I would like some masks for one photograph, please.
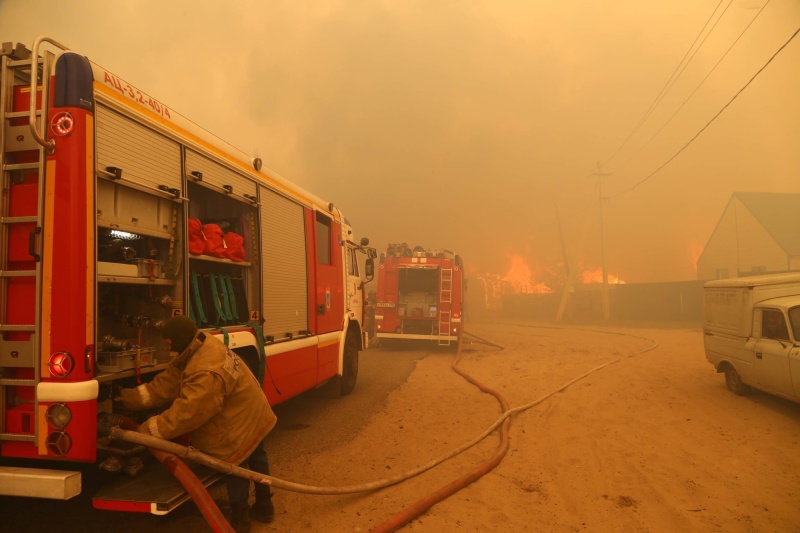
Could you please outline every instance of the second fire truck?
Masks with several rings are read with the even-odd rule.
[[[436,341],[439,345],[448,346],[459,341],[463,329],[463,309],[464,275],[461,257],[451,251],[427,249],[420,246],[411,248],[404,243],[389,245],[386,252],[381,254],[377,277],[377,288],[375,316],[376,337],[380,339],[412,339]]]

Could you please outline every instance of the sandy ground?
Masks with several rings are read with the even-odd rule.
[[[800,531],[800,405],[760,393],[743,398],[730,393],[704,357],[701,331],[603,328],[554,328],[523,324],[478,323],[471,326],[471,333],[504,346],[502,350],[479,344],[464,345],[459,366],[485,385],[502,393],[512,407],[528,404],[549,394],[571,380],[607,362],[617,360],[512,418],[509,451],[497,468],[404,526],[407,531],[559,531],[670,532],[674,531],[775,532]],[[273,475],[292,481],[331,486],[364,483],[394,476],[435,459],[482,433],[501,414],[497,401],[452,372],[454,353],[431,349],[431,355],[419,361],[407,382],[391,394],[386,405],[352,440],[325,454],[311,454],[286,464],[273,453]],[[351,496],[312,496],[282,491],[276,493],[277,520],[268,526],[254,522],[254,531],[368,531],[428,494],[473,470],[495,454],[500,440],[496,432],[473,448],[414,479],[380,491]],[[384,357],[392,357],[392,350],[381,349]]]

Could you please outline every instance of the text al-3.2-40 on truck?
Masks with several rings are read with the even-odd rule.
[[[344,395],[354,390],[364,339],[364,284],[372,278],[374,252],[365,238],[358,242],[340,209],[263,167],[261,160],[240,152],[175,112],[172,108],[54,40],[42,36],[29,49],[8,43],[2,45],[0,89],[4,119],[0,137],[3,189],[0,223],[0,495],[67,499],[81,492],[80,464],[98,464],[102,471],[120,472],[93,497],[97,508],[164,514],[186,498],[184,493],[165,491],[160,478],[145,476],[147,457],[128,443],[113,441],[101,429],[110,417],[129,416],[140,422],[155,413],[126,413],[113,400],[114,386],[134,387],[163,371],[171,357],[158,329],[169,316],[188,314],[202,330],[223,340],[253,371],[273,405],[334,379]],[[129,487],[133,473],[146,480],[147,489]],[[205,484],[218,473],[200,472]]]

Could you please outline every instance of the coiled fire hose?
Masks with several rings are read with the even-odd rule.
[[[642,350],[610,360],[576,377],[554,390],[529,403],[510,409],[500,394],[482,384],[456,367],[461,355],[461,341],[459,345],[456,358],[451,366],[460,375],[486,392],[495,396],[504,410],[503,414],[481,434],[441,457],[398,476],[377,481],[355,485],[336,487],[313,486],[288,481],[265,475],[216,459],[189,447],[119,427],[112,427],[109,433],[111,438],[124,440],[166,452],[212,468],[224,474],[229,474],[280,489],[301,493],[321,495],[341,495],[372,491],[391,486],[412,478],[465,451],[483,440],[502,424],[501,441],[497,454],[471,473],[448,484],[408,507],[388,520],[372,529],[370,533],[395,531],[436,504],[480,478],[498,465],[509,449],[508,433],[510,426],[510,417],[537,405],[593,373],[622,360],[654,350],[660,345],[651,339],[608,331],[598,331],[602,333],[622,335],[652,341],[652,345]],[[500,346],[484,341],[499,348]]]

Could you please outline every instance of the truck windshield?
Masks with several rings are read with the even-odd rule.
[[[800,340],[800,305],[789,309],[788,315],[789,313],[790,324],[793,334],[794,341],[797,342]]]

